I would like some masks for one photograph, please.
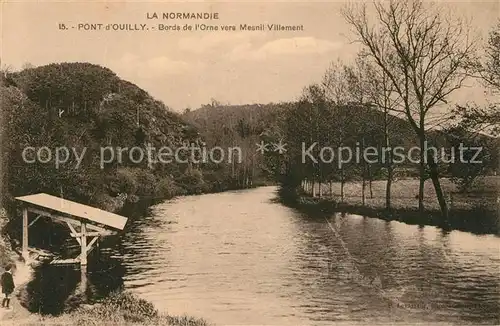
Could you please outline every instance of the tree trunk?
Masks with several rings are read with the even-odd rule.
[[[372,181],[373,181],[371,169],[371,165],[369,163],[368,165],[368,175],[369,187],[370,195],[370,199],[373,199],[373,194]]]
[[[231,153],[231,174],[234,179],[235,175],[235,166],[234,162],[235,163],[233,159],[233,153]]]
[[[366,182],[365,177],[364,168],[363,166],[362,181],[362,205],[365,205],[365,201],[366,197],[365,195],[366,189],[365,191],[366,187]]]
[[[419,188],[418,201],[419,213],[423,215],[425,210],[424,204],[423,201],[424,196],[425,174],[425,166],[426,168],[425,160],[425,156],[426,156],[424,151],[425,147],[425,135],[420,135],[420,161],[419,165],[420,169]]]
[[[366,197],[365,193],[366,183],[364,179],[363,178],[362,187],[362,205],[364,206],[366,203]]]
[[[370,195],[370,199],[373,199],[373,195],[372,180],[370,176],[369,181],[369,187]]]
[[[243,168],[243,177],[242,184],[243,182],[242,188],[247,188],[247,179],[248,181],[247,173],[247,169],[245,165]]]
[[[364,159],[363,158],[362,167],[362,204],[364,207],[366,199],[365,193],[366,191],[366,163]],[[364,151],[365,143],[364,139],[363,137],[362,144],[362,151]]]
[[[341,168],[341,195],[340,193],[341,198],[341,202],[345,201],[344,200],[344,182],[345,184],[344,177],[344,171],[342,166]]]
[[[391,190],[393,174],[393,168],[391,163],[388,163],[387,170],[388,176],[387,174],[386,193],[386,208],[387,210],[391,210]]]
[[[320,199],[322,196],[322,180],[323,182],[322,169],[320,164],[318,167],[318,177],[319,175],[318,182],[318,195]]]
[[[384,134],[386,150],[388,156],[386,159],[387,176],[386,191],[386,210],[389,211],[391,210],[391,189],[393,176],[392,153],[392,149],[390,148],[389,125],[389,118],[387,106],[387,102],[386,101],[384,111]]]
[[[448,206],[441,187],[439,177],[438,166],[433,155],[434,154],[428,154],[428,163],[430,172],[430,176],[432,180],[436,194],[440,207],[444,222],[448,222],[449,213]]]
[[[250,181],[250,186],[253,187],[253,184],[255,176],[255,164],[252,160],[252,168],[251,172],[252,170]]]

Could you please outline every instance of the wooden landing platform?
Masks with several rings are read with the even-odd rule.
[[[79,263],[80,261],[79,259],[75,258],[61,259],[63,258],[56,258],[51,261],[50,264],[55,264],[59,265],[66,264],[70,264]]]
[[[87,265],[87,256],[95,247],[99,238],[105,236],[113,234],[124,229],[128,219],[125,217],[96,208],[54,196],[43,193],[39,193],[15,198],[22,202],[23,219],[22,220],[22,255],[27,259],[29,258],[28,245],[28,229],[41,217],[47,217],[56,222],[65,223],[69,228],[71,237],[75,239],[80,246],[80,256],[70,259],[53,259],[50,264],[67,264],[80,263],[81,267]],[[37,214],[37,217],[30,223],[28,213]]]

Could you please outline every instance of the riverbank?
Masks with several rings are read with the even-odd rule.
[[[208,326],[208,322],[202,319],[188,316],[171,316],[156,309],[153,304],[124,291],[116,292],[93,305],[81,305],[59,316],[45,316],[28,311],[21,303],[26,301],[26,287],[33,277],[33,269],[38,262],[35,258],[29,258],[26,263],[19,253],[14,248],[5,232],[0,238],[0,274],[4,272],[6,265],[13,265],[13,279],[16,287],[10,302],[11,309],[0,308],[0,325],[67,325],[77,324],[82,326],[107,325],[160,325],[183,326]],[[1,216],[0,221],[0,229],[5,230],[6,216]]]
[[[85,326],[108,325],[158,325],[181,326],[206,326],[211,325],[203,319],[186,316],[171,316],[167,314],[159,312],[152,304],[127,292],[117,292],[99,303],[92,305],[87,305],[81,306],[74,310],[55,317],[53,316],[44,316],[37,314],[31,313],[20,305],[18,297],[12,298],[12,310],[0,310],[0,325],[38,325],[42,326],[47,325],[76,325]]]
[[[500,177],[490,177],[466,193],[459,193],[452,182],[446,179],[442,179],[442,186],[449,202],[450,210],[449,221],[444,223],[434,191],[430,180],[426,182],[424,203],[426,210],[423,216],[418,210],[418,200],[414,197],[418,192],[418,179],[397,180],[392,185],[391,210],[387,210],[385,206],[385,181],[373,181],[371,192],[367,182],[366,186],[364,203],[362,196],[362,182],[351,182],[345,184],[343,202],[340,197],[340,183],[333,183],[330,194],[330,185],[323,184],[321,190],[322,196],[313,197],[302,189],[283,191],[280,196],[284,203],[290,206],[309,211],[316,211],[326,213],[346,213],[387,220],[394,220],[413,225],[426,225],[435,226],[450,230],[454,229],[479,234],[499,234],[500,228],[497,206],[498,190],[500,186]],[[319,186],[317,186],[315,194],[319,194]]]
[[[253,189],[264,186],[277,186],[275,182],[264,180],[259,180],[245,187],[233,186],[223,188],[217,187],[203,187],[186,190],[179,186],[176,186],[169,190],[166,195],[159,196],[143,195],[139,196],[134,194],[130,195],[125,193],[115,197],[107,196],[102,197],[97,206],[101,209],[123,215],[128,210],[143,210],[148,207],[155,205],[164,201],[170,200],[181,197],[220,193],[229,191]]]
[[[0,275],[5,271],[5,266],[9,265],[13,266],[12,270],[15,287],[15,289],[10,302],[11,309],[0,308],[0,324],[4,325],[7,324],[19,325],[28,321],[32,320],[33,316],[29,311],[20,304],[20,298],[27,284],[31,280],[33,268],[30,264],[25,262],[19,254],[12,247],[6,236],[0,236]],[[0,229],[4,229],[6,216],[2,213],[0,220]]]
[[[0,325],[7,325],[65,325],[79,325],[83,326],[108,325],[160,325],[183,326],[209,326],[208,322],[202,319],[188,316],[171,316],[156,309],[153,304],[124,291],[117,292],[93,305],[82,305],[59,316],[44,316],[30,312],[20,304],[26,294],[25,289],[32,276],[32,265],[21,260],[16,252],[10,249],[6,244],[5,239],[0,237],[0,256],[1,270],[3,274],[5,264],[14,264],[13,273],[16,288],[11,300],[11,309],[0,308]]]
[[[210,325],[206,320],[187,316],[172,316],[158,311],[153,304],[145,300],[139,298],[127,292],[115,292],[98,303],[91,305],[83,305],[58,317],[46,316],[39,316],[38,319],[34,324],[39,325],[78,325],[85,326],[108,325],[159,325],[182,326],[206,326]]]

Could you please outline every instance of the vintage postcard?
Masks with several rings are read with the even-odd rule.
[[[0,2],[0,258],[1,292],[0,325],[287,325],[500,325],[500,4],[497,0],[473,1],[414,0],[358,1],[52,1],[4,0]]]

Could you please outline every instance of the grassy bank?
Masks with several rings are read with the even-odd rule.
[[[344,189],[344,200],[342,201],[340,195],[340,183],[333,183],[330,194],[330,185],[322,184],[322,197],[311,197],[311,193],[305,193],[299,189],[295,195],[297,199],[291,199],[294,195],[289,191],[282,192],[280,196],[288,205],[311,211],[332,212],[340,212],[359,215],[387,220],[398,220],[409,224],[438,226],[444,228],[461,230],[476,233],[498,234],[499,230],[496,202],[500,187],[500,177],[487,177],[482,180],[466,193],[460,193],[452,182],[446,178],[442,180],[443,190],[447,197],[450,210],[450,218],[447,224],[443,221],[433,186],[430,180],[425,183],[425,192],[424,203],[426,210],[423,216],[418,210],[418,201],[417,197],[419,184],[419,179],[409,179],[394,181],[392,188],[391,204],[392,208],[389,212],[385,206],[385,195],[386,185],[385,181],[373,181],[371,192],[368,183],[366,184],[364,204],[362,196],[362,182],[357,182],[346,183]],[[317,185],[316,194],[319,194],[319,185]]]
[[[150,303],[127,292],[116,292],[94,305],[81,306],[71,311],[69,311],[59,316],[45,316],[30,313],[18,304],[15,303],[13,312],[5,312],[0,315],[0,324],[3,325],[72,325],[87,326],[106,325],[154,325],[177,326],[206,326],[211,325],[203,319],[186,316],[171,316],[165,313],[160,312]]]
[[[187,316],[172,316],[160,312],[150,303],[127,292],[116,292],[100,302],[91,306],[82,306],[74,310],[57,317],[39,317],[36,323],[38,325],[79,325],[83,326],[100,325],[161,325],[184,326],[206,326],[210,324],[205,320]]]

